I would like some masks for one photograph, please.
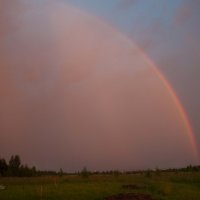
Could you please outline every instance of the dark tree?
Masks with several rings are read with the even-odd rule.
[[[62,169],[61,167],[58,173],[58,174],[61,178],[64,174],[63,170]]]
[[[11,156],[9,163],[9,169],[11,173],[11,175],[16,176],[20,175],[19,174],[19,171],[21,163],[20,157],[17,155],[13,156]]]
[[[80,175],[84,178],[88,178],[90,174],[90,172],[88,171],[86,167],[84,167],[80,173]]]
[[[5,174],[7,171],[8,170],[8,166],[5,159],[1,158],[0,159],[0,174],[1,176],[5,175]]]

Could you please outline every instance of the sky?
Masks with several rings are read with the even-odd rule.
[[[0,69],[0,156],[8,159],[13,154],[19,154],[23,162],[41,169],[56,170],[62,169],[71,172],[80,170],[85,166],[90,170],[129,170],[155,168],[182,167],[191,164],[199,164],[200,138],[200,108],[199,104],[200,100],[199,88],[200,82],[200,39],[199,12],[200,4],[198,0],[105,0],[0,0],[0,58],[1,62]]]

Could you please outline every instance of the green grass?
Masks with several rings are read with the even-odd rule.
[[[23,178],[0,178],[0,184],[3,184],[7,186],[7,190],[0,190],[0,200],[26,200],[24,199],[35,200],[37,199],[42,200],[103,200],[104,197],[120,193],[126,193],[130,192],[151,194],[156,200],[200,200],[200,172],[194,172],[164,173],[164,172],[158,175],[154,174],[149,177],[142,174],[128,175],[121,175],[117,176],[111,175],[92,175],[88,178],[84,178],[72,175],[60,177],[52,176],[54,177],[45,177]],[[126,189],[122,188],[122,185],[127,185],[133,184],[140,187],[136,189]]]

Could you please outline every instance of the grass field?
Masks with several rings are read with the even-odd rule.
[[[90,175],[87,179],[77,175],[71,175],[60,177],[56,176],[52,176],[25,178],[0,178],[0,185],[2,184],[6,186],[6,190],[0,190],[0,200],[37,200],[35,199],[44,200],[102,200],[106,197],[112,195],[122,193],[129,193],[150,194],[156,200],[162,199],[165,200],[200,200],[200,172],[180,172],[176,173],[168,172],[163,172],[158,174],[154,173],[149,175],[142,174],[116,175]]]

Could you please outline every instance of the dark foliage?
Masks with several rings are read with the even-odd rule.
[[[19,176],[20,172],[21,159],[20,159],[19,155],[14,155],[16,156],[11,156],[10,160],[9,161],[9,173],[13,176]]]
[[[5,159],[1,158],[0,159],[0,175],[3,176],[4,176],[7,171],[8,171],[8,166]]]
[[[163,172],[176,172],[174,173],[183,172],[200,172],[200,166],[194,166],[190,165],[184,168],[174,169],[176,168],[170,169],[164,169],[148,170],[141,170],[129,171],[121,172],[117,170],[103,171],[90,171],[85,167],[83,168],[81,172],[75,173],[67,173],[63,172],[62,168],[60,168],[59,172],[53,171],[41,171],[36,169],[36,167],[30,167],[27,165],[21,164],[21,160],[19,155],[12,155],[8,163],[8,165],[5,159],[0,157],[0,176],[9,176],[22,177],[43,176],[53,176],[57,175],[61,177],[66,174],[71,175],[75,175],[79,174],[82,178],[87,178],[91,175],[95,175],[99,174],[106,175],[113,175],[117,177],[118,176],[122,174],[142,174],[146,177],[150,178],[153,176],[161,176],[162,171]]]
[[[27,165],[23,165],[21,164],[21,160],[19,155],[12,155],[8,163],[9,164],[7,164],[5,159],[1,158],[0,161],[0,175],[3,176],[8,176],[23,177],[27,177],[34,176],[38,175],[38,173],[36,169],[36,167],[31,167],[31,168]]]
[[[90,172],[88,171],[86,167],[84,167],[80,173],[80,175],[84,178],[88,178],[90,174]]]

